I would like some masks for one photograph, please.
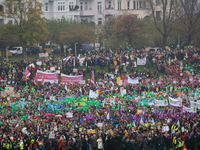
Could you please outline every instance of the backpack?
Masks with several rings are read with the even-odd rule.
[[[70,142],[69,145],[71,147],[73,147],[73,142]]]

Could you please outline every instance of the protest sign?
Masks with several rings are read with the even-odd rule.
[[[170,97],[169,98],[169,103],[171,106],[182,107],[182,99],[178,98],[180,99],[174,99]]]
[[[97,98],[98,96],[98,91],[99,90],[95,91],[90,90],[89,93],[89,98]]]
[[[75,76],[66,75],[62,73],[61,74],[60,82],[63,83],[73,83],[78,82],[78,83],[83,80],[83,75]]]
[[[142,58],[137,58],[137,65],[146,65],[146,57]]]
[[[155,100],[155,101],[154,105],[157,106],[168,106],[168,101],[166,100]]]

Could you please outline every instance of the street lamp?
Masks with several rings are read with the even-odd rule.
[[[78,42],[76,42],[75,45],[75,56],[77,56],[76,44],[78,44]]]
[[[105,40],[107,39],[103,39],[103,50],[105,47]]]

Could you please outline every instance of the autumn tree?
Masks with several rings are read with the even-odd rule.
[[[48,33],[46,24],[44,23],[45,19],[45,18],[42,17],[43,13],[41,9],[42,5],[42,4],[37,1],[27,0],[26,1],[20,0],[14,0],[16,1],[11,0],[7,0],[3,3],[5,7],[3,14],[4,18],[13,18],[15,22],[15,24],[11,26],[9,24],[7,30],[10,30],[18,37],[20,45],[23,47],[23,57],[27,57],[26,53],[26,49],[28,45],[32,45],[40,43],[39,39],[40,41],[41,37],[44,41],[47,37]]]
[[[186,38],[188,43],[191,43],[192,39],[193,38],[195,34],[199,33],[200,29],[200,24],[199,26],[200,20],[200,9],[199,0],[179,0],[179,3],[180,11],[176,13],[176,16],[179,20],[182,27],[181,28],[182,31],[181,32],[185,34],[185,38]]]
[[[175,17],[175,12],[176,12],[178,8],[175,0],[147,0],[147,1],[149,4],[152,14],[153,21],[156,28],[162,36],[162,47],[164,48],[166,45],[167,39],[172,31],[174,30],[176,26],[174,26],[174,23],[178,20]]]
[[[11,30],[7,30],[7,28],[10,24],[11,27],[11,23],[7,24],[9,25],[2,25],[0,28],[0,43],[2,51],[2,58],[5,58],[6,54],[6,47],[9,46],[13,46],[18,43],[18,37],[14,34],[13,33]]]
[[[75,43],[78,42],[77,46],[77,50],[81,48],[82,46],[82,44],[88,44],[94,42],[94,41],[96,38],[95,31],[95,27],[94,29],[93,24],[87,23],[81,23],[74,21],[71,20],[68,26],[64,27],[63,31],[60,32],[60,35],[59,40],[62,44],[63,45],[68,45],[70,47],[74,48]]]
[[[140,28],[137,23],[137,17],[135,15],[131,14],[126,14],[128,15],[119,16],[116,21],[115,26],[115,31],[117,35],[120,39],[126,39],[129,44],[132,45],[134,36],[136,33]]]

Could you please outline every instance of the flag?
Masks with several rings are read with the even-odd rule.
[[[137,121],[139,120],[137,116],[137,114],[135,114],[133,118]]]
[[[179,127],[180,125],[180,123],[178,119],[177,124]]]
[[[143,116],[144,115],[142,110],[141,112],[141,116]]]
[[[95,123],[94,114],[92,112],[92,117],[90,118],[94,121],[92,122]]]
[[[188,117],[189,119],[190,115],[188,112]]]
[[[89,118],[87,114],[86,116],[86,122],[90,121],[89,120]]]
[[[44,85],[44,77],[42,75],[42,79],[41,84]]]
[[[121,105],[119,108],[119,112],[120,116],[122,115],[121,110]]]
[[[75,65],[75,57],[74,59],[74,67]]]
[[[92,74],[91,81],[94,85],[95,84],[94,71],[92,71]]]
[[[109,121],[110,117],[109,108],[108,111],[106,113],[106,119],[108,119]]]
[[[27,67],[26,66],[25,75],[26,78],[30,76],[31,74]]]
[[[95,115],[95,117],[99,119],[100,120],[101,120],[100,117],[99,112],[98,114],[98,110]]]
[[[57,88],[59,87],[56,87],[56,91],[57,93],[59,89]]]
[[[183,150],[187,150],[186,145],[185,147],[185,143],[182,149]]]
[[[39,149],[45,149],[42,141],[38,141],[38,145]]]
[[[158,111],[156,109],[156,118],[158,115]]]
[[[46,97],[47,96],[48,97],[50,95],[48,90]]]
[[[79,121],[81,125],[85,122],[84,121],[82,117],[83,116],[81,116]]]
[[[177,114],[175,114],[174,119],[176,119],[177,121],[178,117],[177,119]]]
[[[114,111],[111,118],[114,119]]]
[[[38,111],[40,111],[40,103],[39,101],[38,107]]]
[[[131,122],[133,119],[130,111],[129,114],[129,118]]]
[[[37,85],[37,72],[36,75],[34,79],[34,84]]]
[[[167,113],[167,114],[169,118],[171,118],[171,114],[169,109]]]
[[[183,116],[183,109],[182,107],[181,116],[182,118]]]
[[[142,117],[141,116],[140,124],[144,124]]]
[[[65,85],[65,90],[68,91],[69,91],[69,88],[68,90],[67,85]]]
[[[192,120],[194,118],[194,114],[192,112],[191,117],[192,115]]]
[[[125,121],[124,115],[122,115],[122,120]]]

